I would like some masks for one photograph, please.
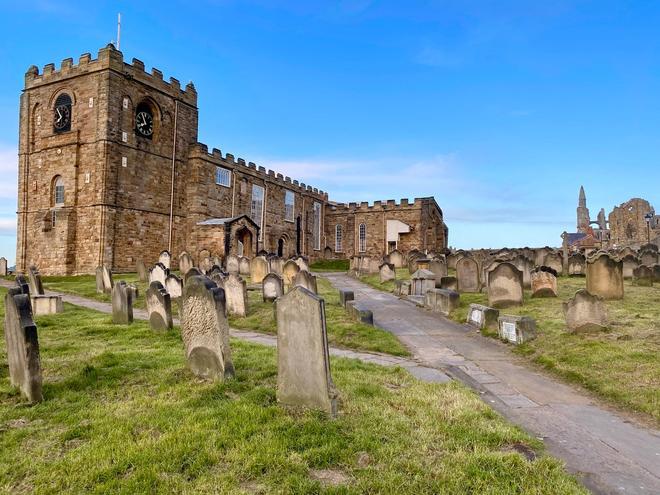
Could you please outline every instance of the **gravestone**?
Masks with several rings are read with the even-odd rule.
[[[585,270],[586,260],[584,255],[580,253],[575,253],[570,255],[568,259],[568,272],[569,276],[585,276]]]
[[[317,288],[317,284],[316,277],[309,272],[305,270],[300,270],[296,275],[293,282],[293,287],[298,286],[304,287],[308,290],[315,294],[318,294]]]
[[[270,302],[275,301],[278,297],[282,296],[284,292],[283,281],[281,277],[275,273],[269,273],[263,278],[262,282],[262,286],[263,300],[266,302]]]
[[[324,301],[303,287],[297,286],[276,301],[278,374],[277,383],[277,401],[283,405],[298,406],[321,410],[333,416],[337,413],[337,393],[331,378],[329,354],[327,338]]]
[[[455,270],[456,268],[457,261],[460,259],[461,255],[457,253],[450,253],[446,258],[448,268],[453,269]]]
[[[29,283],[24,275],[20,274],[19,274],[15,276],[16,288],[19,289],[19,292],[25,294],[30,295],[30,292]]]
[[[623,262],[617,261],[604,252],[600,252],[587,260],[586,271],[586,289],[591,294],[599,296],[607,300],[614,300],[623,299],[624,294],[623,275]]]
[[[536,326],[535,321],[533,318],[526,316],[519,316],[503,315],[498,318],[498,334],[501,339],[518,345],[533,339],[536,337]]]
[[[105,288],[103,268],[102,266],[98,266],[96,269],[95,274],[96,288],[96,292],[101,294],[106,292]]]
[[[114,288],[114,283],[112,271],[106,266],[104,264],[102,267],[102,276],[104,287],[104,293],[111,293],[113,286]]]
[[[469,307],[467,317],[467,323],[478,328],[480,330],[487,329],[497,331],[498,327],[499,310],[482,305],[472,303]]]
[[[358,322],[373,326],[373,312],[370,310],[361,306],[357,301],[353,300],[347,302],[346,307],[347,312],[351,318]]]
[[[292,258],[299,268],[301,270],[309,271],[309,266],[307,261],[304,257],[300,256],[295,256],[297,257]]]
[[[489,306],[497,308],[504,308],[522,305],[524,297],[523,278],[522,272],[516,268],[512,263],[505,262],[499,264],[492,270],[488,273],[488,296]]]
[[[451,276],[445,276],[440,279],[439,284],[436,278],[436,288],[448,289],[449,290],[458,291],[458,282],[456,277]]]
[[[148,273],[144,261],[140,260],[139,259],[136,263],[136,270],[138,278],[140,282],[147,282],[148,280]]]
[[[149,274],[149,282],[158,281],[164,286],[166,286],[166,279],[169,274],[169,270],[160,262],[155,264],[153,268],[150,269]]]
[[[197,275],[187,278],[182,298],[181,325],[181,334],[184,345],[186,359],[191,370],[195,375],[206,380],[221,380],[235,376],[231,355],[229,336],[229,327],[226,316],[225,303],[225,292],[206,277]]]
[[[553,268],[542,266],[533,270],[531,274],[531,282],[532,298],[557,297],[557,273]]]
[[[39,270],[34,266],[30,266],[28,270],[28,276],[30,288],[30,292],[33,296],[36,295],[43,295],[45,294]]]
[[[395,280],[396,277],[394,265],[389,263],[384,263],[379,266],[379,274],[380,282],[383,283],[388,281]]]
[[[186,273],[193,267],[194,267],[194,263],[192,258],[190,254],[185,251],[179,255],[179,271],[182,277],[185,277]]]
[[[116,324],[128,325],[132,323],[133,319],[133,291],[125,281],[120,281],[113,286],[111,294],[112,304],[112,321]]]
[[[659,283],[660,283],[660,264],[657,264],[652,267],[654,276],[654,282]]]
[[[199,265],[199,270],[203,273],[201,274],[206,274],[214,265],[213,261],[209,256],[202,258],[201,257]],[[236,258],[236,274],[238,271],[238,262]],[[228,261],[227,266],[229,266],[229,260],[226,261]]]
[[[7,259],[3,257],[0,257],[0,276],[7,276],[8,272],[7,267]]]
[[[639,260],[636,256],[632,255],[626,255],[620,259],[622,263],[623,267],[623,275],[624,279],[633,279],[633,270],[639,266],[640,266]]]
[[[659,260],[658,252],[650,249],[642,249],[639,253],[638,257],[642,265],[646,265],[651,266],[657,264]]]
[[[428,270],[434,273],[436,282],[439,282],[441,278],[447,276],[447,266],[444,259],[433,259],[429,264]]]
[[[561,253],[553,251],[546,254],[543,259],[543,263],[539,264],[542,266],[548,266],[554,270],[558,273],[562,273],[562,266],[563,262]]]
[[[633,284],[637,286],[649,287],[653,286],[654,280],[654,271],[652,267],[644,265],[641,265],[633,270]]]
[[[224,287],[226,303],[226,306],[228,313],[243,317],[247,316],[247,289],[246,282],[238,274],[231,274],[224,280]]]
[[[269,272],[269,264],[266,258],[262,256],[255,256],[250,262],[250,273],[251,283],[256,284],[261,284],[264,278]]]
[[[230,274],[240,274],[240,263],[239,258],[235,255],[231,254],[226,257],[225,261],[226,265],[226,271]]]
[[[424,306],[434,312],[438,312],[446,316],[448,316],[453,310],[457,308],[460,302],[460,296],[458,292],[445,289],[434,289],[427,290],[424,296]]]
[[[165,250],[160,253],[158,262],[162,264],[167,270],[171,269],[171,254],[166,250]]]
[[[395,295],[402,296],[409,296],[410,294],[411,289],[411,285],[410,281],[395,280]]]
[[[238,262],[239,260],[239,274],[242,276],[249,276],[250,274],[250,259],[244,256],[240,256]]]
[[[424,269],[420,269],[412,274],[411,279],[411,291],[410,295],[417,296],[424,296],[427,291],[430,290],[435,289],[435,275],[428,270]]]
[[[283,277],[285,285],[290,286],[293,284],[294,279],[300,270],[299,266],[292,260],[289,260],[284,263],[283,270]]]
[[[479,292],[480,288],[479,277],[479,270],[477,262],[473,259],[468,257],[461,257],[456,264],[456,276],[458,284],[458,288],[460,292]]]
[[[43,401],[42,388],[42,376],[37,329],[33,319],[29,294],[22,293],[19,287],[9,289],[5,295],[5,322],[4,330],[8,363],[10,384],[18,388],[23,396],[33,403]]]
[[[283,276],[283,270],[284,260],[276,256],[273,256],[268,259],[270,270],[270,272],[275,273],[281,276]]]
[[[64,311],[62,297],[58,295],[53,296],[45,295],[37,295],[30,298],[32,307],[33,315],[37,316],[61,313]]]
[[[393,264],[395,268],[401,268],[405,266],[405,260],[402,253],[396,249],[391,252],[390,252],[388,256],[389,258],[389,262]]]
[[[347,302],[350,301],[354,300],[354,292],[350,290],[340,289],[339,292],[339,296],[340,304],[344,307],[346,307]]]
[[[160,282],[154,281],[149,286],[146,292],[146,297],[147,311],[149,316],[149,320],[151,328],[156,331],[166,331],[173,328],[171,300],[170,295]]]
[[[573,298],[569,299],[563,306],[567,327],[570,332],[595,332],[607,329],[607,310],[604,302],[602,298],[591,294],[585,289],[581,289],[576,292]]]
[[[183,280],[175,275],[170,273],[166,277],[164,286],[169,295],[171,299],[177,299],[182,297],[183,287]]]
[[[511,263],[523,273],[523,284],[524,288],[531,288],[531,272],[534,266],[532,261],[521,254],[513,257]]]

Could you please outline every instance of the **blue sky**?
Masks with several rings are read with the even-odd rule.
[[[13,260],[15,250],[16,166],[18,103],[25,70],[32,64],[40,66],[97,50],[116,37],[116,13],[122,11],[122,49],[126,61],[136,57],[184,83],[193,80],[199,93],[200,141],[329,191],[331,199],[345,202],[435,195],[450,230],[450,244],[460,248],[560,244],[559,233],[574,228],[578,188],[584,183],[593,218],[601,206],[608,211],[631,197],[643,197],[659,208],[660,106],[660,1],[368,1],[245,1],[77,2],[41,0],[32,2],[1,2],[4,20],[0,43],[0,253]]]

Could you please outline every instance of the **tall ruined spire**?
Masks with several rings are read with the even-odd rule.
[[[577,210],[577,231],[581,233],[587,233],[589,230],[590,220],[590,216],[589,211],[586,205],[586,197],[583,186],[580,187],[579,200]]]
[[[586,207],[586,197],[585,192],[583,186],[580,187],[578,206],[581,207]]]

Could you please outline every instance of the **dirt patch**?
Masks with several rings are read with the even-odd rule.
[[[309,475],[312,479],[319,481],[323,486],[336,486],[348,484],[350,481],[350,477],[346,474],[341,471],[337,470],[329,469],[324,469],[320,470],[310,470]]]
[[[522,455],[525,459],[529,461],[533,461],[537,458],[537,454],[533,449],[526,445],[519,442],[505,446],[502,450],[504,452],[514,452]]]
[[[267,493],[267,490],[265,486],[255,481],[247,481],[240,484],[240,487],[243,492],[250,494],[256,494],[258,495]]]

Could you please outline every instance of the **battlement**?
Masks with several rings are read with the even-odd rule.
[[[261,178],[266,181],[280,185],[285,188],[316,196],[321,200],[328,201],[328,194],[322,190],[313,187],[284,176],[280,173],[267,169],[252,162],[247,162],[242,158],[235,158],[233,154],[227,153],[223,156],[221,150],[214,148],[209,153],[208,145],[201,143],[197,143],[190,146],[189,151],[189,158],[197,158],[212,162],[218,166],[224,167]]]
[[[340,213],[344,213],[348,212],[352,213],[396,210],[407,209],[420,209],[424,204],[426,202],[433,198],[414,198],[413,202],[410,202],[408,198],[402,198],[397,204],[397,201],[392,199],[388,200],[375,200],[371,206],[368,202],[355,203],[357,202],[351,202],[347,204],[341,203],[330,204],[329,209],[329,213],[335,212]]]
[[[81,55],[76,65],[72,58],[67,58],[62,61],[58,70],[53,63],[46,64],[40,74],[38,66],[33,65],[25,72],[25,90],[46,84],[58,82],[82,75],[104,70],[112,70],[122,73],[125,77],[136,80],[185,102],[193,106],[197,106],[197,92],[192,82],[188,83],[184,90],[176,78],[170,77],[169,82],[163,80],[163,72],[153,67],[151,73],[147,73],[143,62],[134,58],[130,64],[124,61],[122,52],[116,49],[113,44],[108,44],[105,48],[99,49],[97,59],[92,59],[91,54],[87,53]]]

